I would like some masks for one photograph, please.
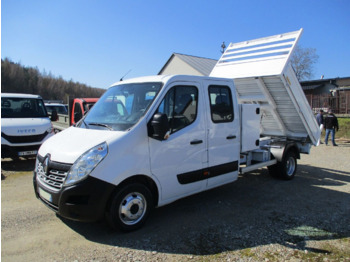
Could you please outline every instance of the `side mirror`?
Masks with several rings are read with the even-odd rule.
[[[51,114],[50,120],[53,121],[57,121],[58,119],[58,114],[56,110],[53,110]]]
[[[167,139],[169,135],[169,130],[170,128],[168,118],[166,114],[156,113],[153,117],[150,124],[152,130],[151,135],[152,138],[162,141]]]

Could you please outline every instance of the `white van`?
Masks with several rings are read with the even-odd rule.
[[[59,114],[68,115],[68,111],[66,106],[64,104],[60,103],[55,103],[47,102],[49,103],[45,103],[45,106],[47,111],[49,115],[52,115],[52,112],[56,111],[58,115]]]
[[[14,158],[23,157],[36,156],[39,148],[43,142],[54,134],[52,125],[47,113],[43,100],[39,95],[3,93],[1,95],[1,157],[4,158],[9,157]]]

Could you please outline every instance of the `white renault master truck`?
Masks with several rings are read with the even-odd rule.
[[[4,158],[8,157],[12,158],[36,156],[39,148],[43,142],[54,134],[52,125],[47,113],[43,100],[40,95],[21,94],[1,93],[1,157]]]
[[[63,217],[81,221],[92,221],[106,217],[112,227],[127,231],[136,229],[144,224],[152,208],[162,206],[184,197],[235,181],[238,175],[267,166],[272,176],[288,180],[294,178],[297,168],[297,161],[303,152],[308,154],[312,145],[317,143],[320,133],[317,123],[293,70],[288,61],[300,31],[255,41],[249,41],[230,46],[215,67],[210,77],[204,77],[185,75],[153,76],[120,81],[109,88],[89,112],[77,125],[64,130],[46,141],[39,149],[33,179],[36,196],[47,206]]]

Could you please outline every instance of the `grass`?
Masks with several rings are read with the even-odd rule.
[[[339,138],[350,139],[350,118],[338,118],[339,130],[336,134],[336,138]]]

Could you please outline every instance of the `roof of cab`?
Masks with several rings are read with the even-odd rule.
[[[150,82],[164,82],[165,80],[166,79],[170,77],[166,75],[154,75],[152,76],[148,76],[132,78],[125,80],[119,81],[114,83],[109,87],[119,84],[135,83]]]
[[[156,82],[162,82],[164,83],[170,80],[174,80],[174,81],[178,80],[183,81],[198,79],[206,79],[210,78],[212,80],[216,79],[233,81],[231,80],[233,79],[229,79],[214,77],[203,76],[185,75],[152,75],[154,76],[149,76],[133,78],[121,81],[119,81],[110,86],[111,87],[116,85],[132,83]]]
[[[5,97],[20,98],[32,98],[41,99],[43,98],[39,95],[28,94],[14,93],[1,93],[1,97]]]

